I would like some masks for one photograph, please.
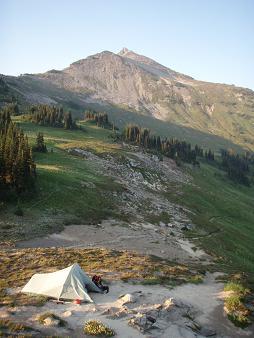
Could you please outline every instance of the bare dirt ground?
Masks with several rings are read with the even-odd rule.
[[[163,226],[158,226],[147,223],[143,224],[135,224],[137,223],[119,225],[115,220],[107,220],[97,225],[74,225],[66,226],[63,232],[49,235],[45,237],[21,242],[17,243],[16,247],[79,247],[88,248],[86,247],[99,248],[121,249],[133,250],[144,254],[153,255],[182,263],[186,263],[190,261],[195,262],[201,262],[203,265],[209,261],[209,256],[199,249],[192,250],[193,245],[185,239],[178,239],[170,234],[171,232],[170,228]]]
[[[76,305],[72,303],[58,304],[49,301],[42,307],[21,307],[0,309],[0,318],[10,317],[10,313],[14,319],[25,323],[40,331],[37,335],[55,335],[63,337],[84,337],[83,328],[86,321],[90,319],[98,319],[113,328],[118,338],[139,338],[143,337],[152,338],[160,337],[165,338],[192,338],[197,337],[201,338],[213,334],[220,338],[230,338],[253,337],[253,332],[249,329],[244,330],[238,329],[223,315],[223,303],[221,297],[221,292],[224,284],[215,282],[216,274],[207,274],[203,284],[195,285],[188,284],[171,289],[165,287],[152,285],[148,286],[125,283],[119,281],[110,283],[110,294],[104,295],[94,293],[90,295],[94,299],[94,304],[86,304]],[[47,327],[38,323],[38,316],[46,312],[52,312],[67,321],[67,328]],[[125,294],[131,294],[133,299],[130,303],[125,304],[119,297]],[[153,324],[148,319],[152,317],[155,321]]]

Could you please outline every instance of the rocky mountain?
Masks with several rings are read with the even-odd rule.
[[[151,59],[124,48],[117,54],[108,51],[104,51],[73,63],[68,67],[62,70],[51,70],[42,74],[26,74],[19,77],[9,77],[3,76],[0,85],[0,101],[3,88],[8,91],[20,101],[24,100],[31,103],[59,103],[77,112],[81,112],[86,107],[94,107],[112,112],[112,118],[118,120],[120,124],[126,121],[150,121],[149,126],[154,124],[156,132],[163,125],[157,121],[162,121],[164,126],[170,125],[181,134],[179,127],[185,127],[185,137],[189,138],[188,134],[197,132],[205,133],[209,138],[211,134],[253,150],[254,150],[254,94],[253,90],[228,85],[198,81],[189,76],[177,72],[162,65]]]

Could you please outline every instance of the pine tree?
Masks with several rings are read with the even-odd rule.
[[[10,112],[3,111],[0,115],[0,184],[2,188],[0,192],[2,197],[9,189],[15,189],[18,194],[19,194],[28,189],[32,186],[35,175],[35,164],[32,158],[31,148],[28,143],[28,138],[24,135],[23,131],[16,126],[10,119]]]
[[[70,112],[67,112],[64,117],[64,129],[72,129],[72,117]]]
[[[47,152],[47,148],[45,144],[44,139],[43,133],[39,132],[37,135],[36,141],[36,145],[33,148],[34,151],[39,152],[45,153]]]

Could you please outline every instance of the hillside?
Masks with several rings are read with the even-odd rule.
[[[160,162],[156,155],[145,153],[137,147],[114,141],[111,137],[112,131],[97,127],[92,123],[85,121],[79,122],[87,131],[71,130],[64,130],[57,128],[39,126],[25,120],[21,117],[14,118],[28,136],[31,144],[35,142],[36,133],[43,132],[49,152],[44,154],[35,153],[35,160],[37,167],[36,191],[32,199],[25,196],[18,202],[25,214],[21,218],[15,215],[16,202],[7,203],[1,210],[2,215],[0,226],[5,241],[25,240],[64,229],[64,224],[86,224],[86,233],[93,230],[93,225],[101,221],[109,219],[105,226],[114,225],[116,237],[114,247],[118,245],[119,236],[123,236],[125,225],[130,224],[130,230],[136,232],[134,242],[126,241],[127,246],[132,245],[136,251],[140,244],[136,236],[140,230],[150,231],[149,223],[163,231],[158,233],[158,253],[156,245],[147,243],[147,252],[163,256],[173,253],[177,260],[185,262],[187,257],[178,245],[170,247],[164,245],[164,236],[171,242],[186,236],[195,238],[195,242],[210,253],[223,257],[224,264],[233,269],[239,269],[251,274],[254,272],[252,253],[253,232],[251,227],[254,217],[252,205],[253,187],[245,187],[231,181],[226,177],[226,173],[214,165],[210,165],[200,158],[202,168],[198,169],[188,164],[177,167],[174,161],[166,157]],[[185,233],[180,230],[187,224],[190,230]],[[235,247],[235,250],[227,250],[228,245]],[[121,241],[120,247],[125,246],[125,241]],[[169,223],[169,228],[162,228]],[[194,259],[196,253],[192,252]]]
[[[108,111],[117,125],[121,126],[127,121],[135,121],[147,126],[160,133],[179,137],[179,135],[194,143],[201,139],[208,146],[219,149],[222,145],[226,147],[232,147],[236,144],[249,149],[254,150],[254,91],[230,85],[199,81],[161,65],[153,60],[125,49],[117,54],[107,51],[93,55],[73,63],[68,67],[62,70],[51,70],[42,74],[26,74],[19,77],[2,76],[1,92],[5,91],[4,97],[0,95],[2,103],[9,96],[5,93],[9,90],[10,96],[16,96],[21,105],[25,102],[38,103],[60,104],[74,111],[78,115],[88,107]]]
[[[115,141],[111,130],[100,128],[91,122],[82,120],[77,122],[83,130],[69,130],[42,126],[32,123],[24,115],[13,118],[28,136],[30,145],[34,144],[37,133],[42,131],[48,149],[48,153],[34,153],[37,170],[36,191],[2,202],[0,210],[1,263],[0,273],[3,277],[0,284],[0,298],[1,310],[0,331],[14,333],[29,330],[24,324],[29,325],[37,335],[70,335],[74,332],[83,336],[84,321],[94,316],[116,329],[119,338],[127,329],[131,337],[144,337],[150,331],[151,325],[144,334],[140,325],[130,325],[129,320],[139,318],[139,312],[155,316],[156,326],[151,331],[157,338],[174,333],[176,337],[183,335],[194,338],[197,332],[203,338],[215,332],[217,337],[252,337],[253,325],[243,330],[234,326],[223,314],[223,298],[218,297],[223,290],[225,280],[236,281],[236,287],[242,282],[253,288],[254,259],[253,254],[253,187],[241,186],[229,180],[225,172],[201,159],[201,168],[183,163],[179,168],[173,160],[164,156],[162,162],[156,155],[134,145]],[[72,303],[57,304],[44,297],[37,297],[20,293],[20,289],[35,272],[50,272],[66,267],[77,261],[88,274],[101,273],[110,287],[109,295],[91,295],[97,303],[78,306]],[[48,327],[38,323],[38,316],[51,311],[67,321],[67,327]],[[136,297],[135,304],[122,306],[117,297],[126,292]],[[23,216],[16,215],[17,207],[22,210]],[[251,306],[252,297],[249,293],[247,306]],[[238,320],[245,325],[246,314]],[[170,312],[165,306],[170,303]],[[240,307],[244,306],[241,298]]]

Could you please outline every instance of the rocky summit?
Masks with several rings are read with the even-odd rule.
[[[138,54],[124,47],[120,52],[116,54],[109,51],[104,51],[73,63],[68,67],[62,70],[53,70],[40,74],[26,74],[18,77],[2,76],[0,83],[0,98],[0,104],[4,104],[9,95],[15,96],[19,102],[61,104],[80,114],[87,107],[95,107],[109,111],[117,111],[115,118],[119,119],[119,111],[121,111],[121,120],[126,121],[146,117],[162,121],[166,126],[170,123],[179,126],[190,128],[189,135],[194,130],[202,131],[209,135],[213,134],[250,149],[254,149],[254,92],[249,89],[223,84],[199,81],[166,67],[147,57]]]

